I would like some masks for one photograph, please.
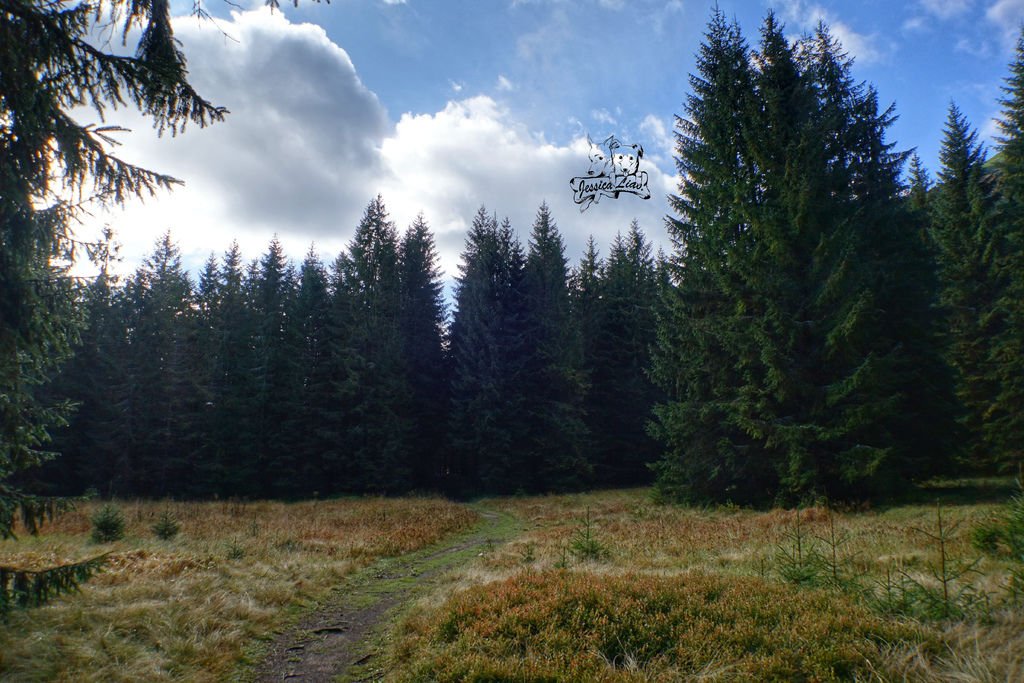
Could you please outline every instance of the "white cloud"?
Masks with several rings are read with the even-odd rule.
[[[969,9],[972,4],[972,0],[920,0],[920,5],[924,11],[941,19],[948,19],[964,13]]]
[[[503,75],[499,75],[497,81],[496,88],[500,91],[511,91],[515,89],[514,85],[508,78]]]
[[[116,228],[128,254],[148,250],[156,234],[171,226],[185,249],[222,251],[234,236],[244,245],[257,236],[264,245],[272,232],[329,242],[338,234],[339,225],[350,225],[372,192],[366,181],[382,174],[378,145],[390,129],[387,114],[375,95],[362,84],[347,53],[328,39],[322,28],[309,24],[292,24],[280,13],[263,10],[233,14],[230,22],[220,22],[220,27],[236,40],[227,40],[219,30],[190,17],[175,21],[176,34],[189,58],[190,79],[198,91],[231,111],[226,120],[205,129],[190,128],[182,135],[158,139],[138,115],[117,114],[111,119],[135,130],[122,138],[121,157],[185,180],[186,187],[106,217]]]
[[[915,16],[909,18],[903,22],[901,29],[906,32],[914,32],[922,30],[926,28],[926,19],[922,16]]]
[[[1021,27],[1024,22],[1024,0],[998,0],[985,11],[987,20],[1001,30],[1004,42],[1011,43],[1021,33]]]
[[[282,14],[262,10],[236,14],[223,27],[238,43],[190,19],[176,23],[197,89],[232,111],[225,123],[158,140],[139,119],[124,118],[136,131],[123,137],[122,157],[186,180],[186,187],[96,219],[113,224],[124,247],[128,267],[134,267],[164,230],[171,228],[190,267],[197,267],[212,250],[220,255],[235,238],[249,259],[263,252],[272,234],[277,233],[290,256],[299,260],[314,239],[329,260],[347,243],[368,201],[380,191],[395,221],[403,228],[422,210],[435,231],[445,271],[454,276],[469,222],[482,203],[500,216],[508,215],[525,241],[539,203],[547,201],[566,238],[568,258],[577,261],[591,232],[603,246],[635,216],[650,236],[661,243],[667,195],[675,189],[674,177],[645,160],[652,198],[646,202],[630,195],[605,201],[581,214],[572,201],[569,179],[586,171],[588,149],[583,134],[566,144],[553,144],[516,121],[509,111],[487,96],[463,97],[432,113],[406,113],[393,125],[376,96],[362,84],[349,57],[317,26],[290,23]]]
[[[657,146],[656,150],[648,150],[648,157],[653,152],[661,158],[668,160],[673,158],[675,151],[675,138],[671,131],[670,127],[666,126],[663,120],[652,114],[647,114],[639,126],[641,132],[654,141]]]
[[[605,108],[591,110],[591,118],[597,122],[608,125],[616,125],[617,121],[611,113]]]
[[[395,134],[385,141],[381,152],[392,175],[383,185],[384,201],[401,224],[409,222],[421,209],[435,230],[445,271],[454,274],[469,223],[481,203],[501,217],[507,215],[525,242],[539,205],[546,200],[566,240],[570,262],[578,261],[590,233],[605,247],[617,230],[625,230],[634,216],[650,236],[660,242],[667,205],[665,198],[675,187],[674,178],[649,163],[641,167],[649,172],[650,201],[630,196],[602,202],[582,214],[572,201],[569,179],[586,171],[589,148],[583,135],[566,145],[554,145],[513,121],[508,111],[489,97],[480,96],[446,104],[445,110],[432,114],[404,114],[396,127]]]
[[[877,34],[864,34],[857,31],[820,5],[806,2],[806,0],[780,0],[781,15],[788,22],[794,23],[799,30],[806,31],[812,30],[821,22],[827,24],[833,37],[839,41],[846,52],[857,59],[859,63],[866,64],[882,62],[887,58],[889,49],[881,47]]]
[[[963,52],[977,58],[989,58],[992,54],[992,49],[989,42],[983,41],[975,42],[967,38],[960,38],[955,45],[955,50],[959,52]]]
[[[464,84],[460,82],[450,81],[449,82],[451,86],[453,92],[458,93],[462,91],[464,87]]]

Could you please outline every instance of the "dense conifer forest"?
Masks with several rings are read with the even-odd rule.
[[[955,104],[951,104],[934,181],[919,160],[886,138],[897,113],[854,75],[852,63],[824,26],[794,44],[771,13],[752,42],[717,9],[712,15],[677,125],[676,160],[681,181],[666,222],[672,253],[655,256],[649,236],[664,226],[627,225],[608,245],[592,240],[583,256],[568,255],[551,210],[542,204],[531,227],[512,225],[482,206],[471,222],[450,306],[427,216],[401,230],[390,218],[382,196],[371,199],[346,249],[327,264],[313,247],[300,263],[290,260],[275,237],[259,259],[247,263],[234,243],[193,276],[184,269],[173,237],[165,233],[135,273],[68,284],[48,250],[13,252],[16,215],[42,223],[54,219],[29,209],[34,188],[18,186],[4,201],[4,306],[20,315],[24,329],[6,326],[3,334],[4,428],[4,490],[74,495],[91,488],[106,496],[299,498],[354,493],[444,492],[453,495],[557,491],[652,482],[667,500],[751,503],[885,497],[911,482],[937,475],[1014,470],[1024,452],[1024,40],[1006,80],[996,153],[991,157]],[[46,433],[60,457],[35,468]],[[156,175],[136,178],[134,192],[171,181]],[[12,288],[37,276],[57,292]]]
[[[511,226],[481,207],[468,234],[450,320],[432,232],[422,215],[401,234],[379,196],[370,201],[348,247],[327,266],[312,248],[297,267],[274,238],[261,258],[245,264],[235,243],[218,258],[213,254],[193,281],[170,234],[163,235],[138,271],[123,279],[104,273],[77,292],[89,320],[73,356],[46,391],[79,403],[53,444],[62,457],[34,475],[51,493],[74,494],[92,487],[104,495],[181,496],[302,497],[437,490],[453,494],[557,490],[645,481],[658,450],[644,429],[658,392],[646,375],[663,277],[649,241],[635,222],[613,240],[604,259],[593,244],[576,269],[570,267],[556,222],[545,205],[540,207],[525,246]]]

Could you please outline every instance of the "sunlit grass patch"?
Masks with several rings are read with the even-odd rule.
[[[220,681],[243,660],[245,649],[286,622],[298,607],[316,604],[348,575],[382,557],[401,554],[429,546],[445,536],[472,527],[478,516],[463,506],[430,498],[365,499],[287,503],[271,502],[118,502],[126,523],[125,538],[108,544],[91,541],[91,516],[102,506],[90,503],[61,518],[36,538],[21,534],[18,541],[0,542],[0,564],[34,568],[110,553],[106,569],[83,586],[81,594],[64,597],[43,608],[12,612],[6,625],[0,623],[0,681]],[[173,539],[159,539],[151,528],[167,512],[181,527]]]
[[[705,676],[727,680],[847,680],[870,669],[871,662],[881,660],[880,650],[895,644],[928,645],[924,630],[882,618],[838,595],[798,589],[753,577],[727,577],[699,573],[667,577],[636,574],[596,574],[589,572],[547,571],[526,573],[458,593],[436,610],[419,612],[405,623],[397,660],[405,662],[396,678],[415,681],[552,680],[676,680],[682,677]]]

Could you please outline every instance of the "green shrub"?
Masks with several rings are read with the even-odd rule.
[[[1004,532],[1004,539],[1010,553],[1014,560],[1024,563],[1024,484],[1021,484],[1022,491],[1017,494],[1012,498],[1008,507]]]
[[[1007,555],[1016,562],[1024,563],[1024,486],[1021,491],[1012,497],[1006,507],[989,520],[980,524],[971,530],[971,541],[975,548],[992,555],[1001,554]]]
[[[826,565],[814,542],[814,538],[808,533],[802,520],[802,512],[797,510],[794,525],[784,533],[784,543],[777,546],[775,561],[780,576],[788,583],[805,586],[815,586],[824,583],[824,576]]]
[[[569,551],[578,561],[600,561],[607,560],[610,556],[610,551],[603,543],[596,538],[589,508],[581,526],[575,530],[569,545]]]
[[[94,514],[91,520],[93,526],[92,533],[92,540],[97,543],[108,543],[123,539],[125,532],[125,519],[119,508],[111,504],[107,504]]]
[[[243,546],[236,541],[232,541],[227,544],[226,555],[229,560],[240,560],[246,555],[245,550]]]
[[[981,524],[971,530],[970,536],[972,545],[976,550],[992,555],[997,554],[1003,537],[1003,532],[1000,524],[995,521],[989,521]]]
[[[151,529],[156,537],[162,540],[170,540],[177,536],[180,530],[180,525],[171,513],[164,511]]]

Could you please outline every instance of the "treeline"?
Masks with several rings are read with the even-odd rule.
[[[657,466],[660,491],[675,500],[796,501],[806,497],[859,498],[882,495],[938,473],[1017,468],[1024,446],[1024,242],[1024,41],[1007,83],[998,155],[991,164],[963,116],[953,105],[946,126],[937,185],[931,185],[918,159],[910,162],[910,187],[900,181],[908,154],[896,151],[885,135],[895,118],[893,108],[880,108],[876,90],[853,79],[850,61],[824,27],[793,44],[771,13],[763,23],[758,48],[749,48],[738,25],[716,9],[709,24],[678,130],[677,161],[682,180],[669,230],[676,246],[669,265],[672,282],[654,361],[654,376],[670,397],[657,407],[654,428],[667,450]]]
[[[169,234],[164,235],[140,268],[123,282],[104,274],[80,291],[89,322],[75,354],[49,390],[80,403],[54,444],[63,455],[36,476],[56,493],[75,493],[91,487],[106,495],[296,497],[437,490],[453,494],[530,492],[645,481],[658,451],[644,428],[657,394],[644,372],[654,337],[660,273],[648,241],[636,223],[612,242],[606,259],[599,259],[594,241],[578,268],[570,269],[559,232],[546,206],[541,206],[525,247],[509,224],[479,209],[467,239],[449,328],[433,236],[421,215],[401,236],[379,196],[369,203],[348,247],[327,267],[312,248],[296,269],[275,238],[262,258],[245,264],[236,243],[219,259],[212,255],[193,283]]]
[[[437,489],[454,494],[532,492],[655,481],[663,497],[682,501],[793,502],[812,497],[860,499],[894,494],[913,481],[950,473],[1015,471],[1024,458],[1024,37],[1006,83],[997,153],[991,160],[955,104],[949,110],[935,183],[917,160],[887,141],[895,110],[880,107],[876,90],[853,79],[852,64],[824,27],[793,43],[770,12],[752,49],[736,23],[714,10],[677,129],[678,195],[670,197],[672,255],[658,259],[635,222],[600,259],[594,241],[572,269],[548,207],[540,207],[525,246],[511,226],[482,208],[472,222],[448,316],[432,235],[421,217],[400,237],[379,197],[370,203],[349,247],[327,268],[312,250],[296,271],[275,240],[261,260],[245,265],[235,245],[191,282],[168,235],[136,273],[120,283],[103,276],[81,293],[90,322],[77,353],[51,390],[82,403],[55,444],[64,455],[41,478],[57,490],[149,495],[300,496]]]

